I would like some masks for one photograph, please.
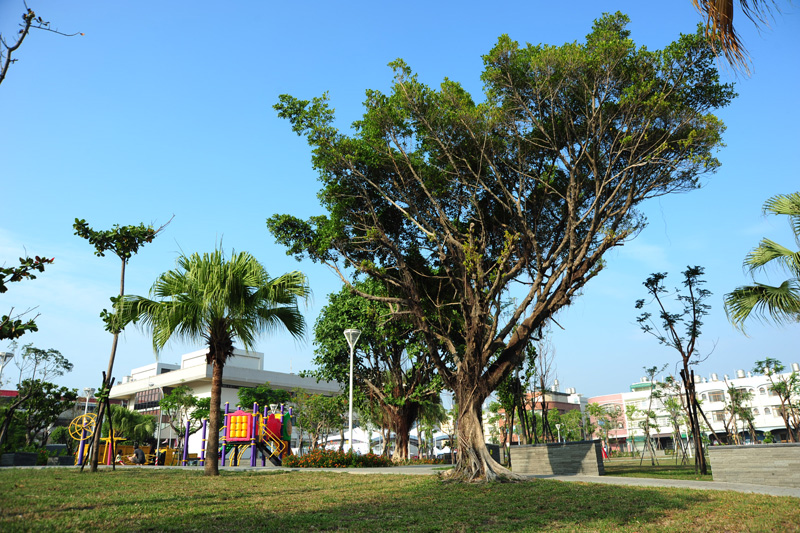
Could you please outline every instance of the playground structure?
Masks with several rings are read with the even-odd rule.
[[[250,466],[256,467],[257,457],[260,452],[262,466],[266,466],[266,460],[277,466],[281,466],[283,456],[292,454],[290,444],[292,428],[291,417],[293,411],[290,407],[287,415],[285,405],[268,407],[260,411],[258,404],[254,404],[252,412],[242,410],[239,406],[235,412],[230,413],[230,405],[225,403],[225,424],[220,430],[222,434],[220,439],[221,447],[217,452],[223,467],[228,459],[229,466],[240,466],[242,458],[250,450]],[[80,441],[75,463],[81,466],[86,458],[89,442],[95,430],[96,417],[93,413],[77,416],[70,424],[69,433],[73,439]],[[179,465],[186,466],[191,463],[205,465],[208,420],[202,420],[201,454],[199,458],[189,457],[188,446],[184,444]],[[114,464],[117,442],[127,440],[123,437],[115,434],[101,439],[105,446],[101,456],[107,466]],[[166,464],[157,460],[162,451],[160,447],[150,464]],[[191,423],[186,421],[186,435],[190,435]],[[174,458],[169,462],[175,464]]]
[[[246,412],[239,408],[233,413],[229,413],[229,404],[225,405],[225,425],[222,429],[224,433],[221,442],[220,460],[223,467],[228,456],[229,466],[240,466],[242,458],[246,451],[250,450],[250,466],[255,467],[259,451],[263,467],[268,459],[275,466],[281,466],[283,456],[291,454],[290,442],[292,427],[291,418],[292,412],[291,407],[287,415],[284,406],[273,406],[272,413],[267,406],[260,412],[258,404],[254,404],[252,412]],[[205,430],[202,440],[205,444]]]

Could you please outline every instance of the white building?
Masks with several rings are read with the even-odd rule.
[[[159,417],[159,400],[177,386],[184,385],[192,389],[195,396],[202,398],[211,396],[212,366],[206,363],[207,348],[182,355],[180,365],[157,362],[134,369],[111,389],[110,399],[123,401],[129,409]],[[304,378],[297,375],[264,370],[264,353],[235,349],[233,356],[228,359],[224,367],[221,400],[222,409],[227,402],[233,412],[238,404],[238,389],[245,387],[254,387],[267,383],[274,389],[291,390],[300,388],[311,394],[336,395],[340,393],[339,383],[321,381],[311,378]],[[189,453],[200,453],[202,435],[198,432],[191,436],[188,443]],[[174,435],[167,421],[163,419],[160,431],[161,438],[171,440]],[[293,436],[292,447],[296,446],[296,432]]]
[[[763,440],[765,433],[770,432],[776,442],[789,441],[789,436],[781,414],[782,410],[780,399],[770,388],[772,384],[768,376],[737,370],[733,376],[712,373],[707,377],[695,375],[696,395],[713,431],[705,431],[710,437],[714,431],[724,440],[726,434],[725,425],[734,433],[738,434],[741,443],[752,443],[752,436],[747,425],[737,417],[732,422],[730,412],[726,410],[731,401],[727,390],[731,387],[750,393],[753,397],[743,405],[752,413],[757,442]],[[656,386],[643,377],[640,382],[632,385],[630,391],[590,398],[588,402],[611,406],[619,406],[623,415],[615,422],[618,426],[608,435],[613,448],[629,451],[644,449],[644,432],[640,423],[646,418],[642,411],[653,410],[656,416],[655,423],[651,422],[650,435],[658,448],[671,449],[675,446],[675,432],[662,398],[651,397],[651,392]],[[687,442],[687,427],[679,425],[681,441]],[[789,377],[791,372],[772,376],[775,381]],[[800,372],[800,365],[792,363],[793,372]],[[632,406],[636,408],[637,414],[630,416]],[[700,416],[701,427],[705,427],[704,419]],[[681,396],[685,392],[681,386]]]

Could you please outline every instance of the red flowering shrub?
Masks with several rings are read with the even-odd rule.
[[[359,467],[379,467],[392,466],[391,460],[385,457],[376,455],[372,453],[361,455],[351,452],[344,452],[319,449],[314,449],[307,454],[302,456],[293,455],[284,458],[282,465],[288,467],[313,468],[336,468]]]

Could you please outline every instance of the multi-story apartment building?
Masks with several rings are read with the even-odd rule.
[[[768,431],[776,442],[789,441],[790,436],[783,419],[783,408],[779,397],[771,388],[772,382],[769,376],[737,370],[733,376],[712,373],[708,378],[695,375],[696,394],[705,417],[700,418],[701,425],[712,443],[718,438],[722,442],[736,441],[745,444],[763,441]],[[687,430],[681,413],[676,426],[667,404],[669,398],[680,400],[684,392],[679,381],[676,386],[664,388],[663,383],[651,382],[645,377],[640,382],[633,384],[628,392],[592,397],[587,400],[613,410],[617,407],[621,415],[613,421],[614,428],[607,433],[610,447],[624,451],[642,450],[644,446],[645,434],[643,427],[647,411],[652,411],[655,417],[650,419],[650,437],[657,448],[668,449],[675,448],[679,441],[688,446]],[[729,389],[743,392],[746,398],[742,406],[752,412],[752,427],[738,416],[732,416]],[[772,375],[772,380],[788,379],[791,373]],[[800,373],[800,365],[793,363],[791,371]],[[800,399],[799,390],[793,399]]]

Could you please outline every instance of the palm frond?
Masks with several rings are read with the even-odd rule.
[[[792,194],[777,195],[767,200],[763,207],[764,214],[787,215],[790,219],[790,224],[792,228],[797,245],[800,246],[800,192],[790,193]]]
[[[726,314],[736,328],[744,331],[744,321],[753,316],[760,321],[770,320],[781,325],[800,321],[800,284],[794,280],[787,280],[777,287],[760,284],[739,287],[725,296],[724,303]]]
[[[172,339],[195,342],[201,339],[212,345],[229,345],[232,353],[232,340],[237,339],[245,349],[252,349],[260,333],[274,333],[284,329],[297,339],[305,336],[305,321],[297,306],[298,300],[308,298],[310,291],[305,275],[295,270],[272,280],[263,266],[248,252],[232,253],[229,259],[220,249],[210,253],[179,256],[176,262],[177,268],[159,275],[150,292],[150,298],[127,296],[123,299],[127,322],[134,321],[142,328],[152,332],[154,350],[158,352]],[[222,362],[229,354],[215,354],[214,358]]]
[[[744,262],[744,267],[752,272],[765,267],[769,264],[777,265],[785,269],[793,276],[800,277],[800,251],[795,252],[769,239],[764,238],[758,246],[747,255]]]

